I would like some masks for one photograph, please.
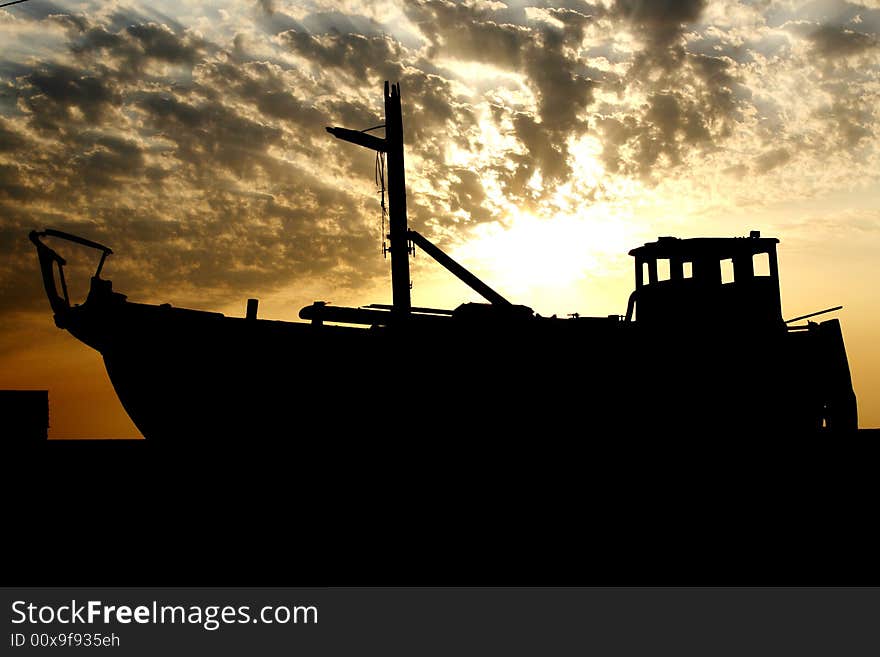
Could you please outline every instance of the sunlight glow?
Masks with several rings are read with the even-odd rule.
[[[578,180],[592,186],[597,185],[602,179],[605,173],[605,169],[601,161],[602,144],[594,135],[586,135],[576,139],[569,139],[568,144],[572,160],[572,169]]]
[[[626,223],[604,215],[601,207],[591,207],[587,212],[576,215],[557,214],[552,219],[540,219],[524,211],[512,209],[504,222],[506,228],[499,223],[486,224],[475,228],[473,238],[453,252],[453,257],[464,262],[476,262],[492,273],[491,277],[512,293],[524,294],[533,288],[547,286],[563,288],[572,286],[587,275],[601,271],[608,260],[618,256],[634,245],[632,232]]]

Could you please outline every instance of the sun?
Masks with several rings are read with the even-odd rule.
[[[559,213],[547,218],[540,218],[528,212],[513,208],[509,211],[504,221],[485,224],[474,229],[471,239],[452,252],[453,257],[481,271],[503,291],[515,298],[546,298],[548,291],[556,291],[551,297],[562,298],[582,280],[606,274],[611,261],[617,262],[631,240],[631,232],[627,223],[603,215],[594,209],[574,214]]]

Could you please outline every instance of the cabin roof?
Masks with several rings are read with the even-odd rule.
[[[629,251],[629,255],[642,259],[659,258],[683,258],[688,259],[711,258],[725,259],[746,254],[751,255],[772,250],[779,241],[777,238],[764,238],[754,234],[752,236],[727,238],[708,237],[694,238],[659,237],[657,241],[648,243]]]

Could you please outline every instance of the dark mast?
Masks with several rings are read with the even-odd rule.
[[[384,90],[385,112],[385,138],[381,139],[360,131],[328,126],[327,131],[338,138],[387,154],[390,243],[392,277],[393,311],[400,317],[409,316],[411,309],[409,263],[409,239],[407,226],[404,160],[404,143],[400,88],[399,84],[390,84],[386,80]]]
[[[393,304],[394,310],[400,314],[409,314],[411,307],[409,262],[409,244],[407,222],[404,159],[404,141],[400,89],[399,83],[390,85],[386,80],[384,90],[386,118],[386,133],[389,209],[390,240]]]
[[[387,155],[387,187],[389,203],[390,242],[393,302],[391,309],[394,319],[406,319],[412,316],[410,289],[409,255],[411,246],[418,245],[431,257],[495,306],[512,307],[511,303],[419,233],[407,228],[404,158],[404,141],[401,102],[400,85],[385,81],[384,93],[386,119],[384,139],[367,134],[368,131],[358,131],[337,127],[325,128],[329,133],[340,139],[363,146]],[[364,309],[329,308],[323,303],[302,309],[300,317],[305,319],[374,324],[387,322],[388,312]],[[523,306],[518,306],[519,310],[531,314],[531,310]]]

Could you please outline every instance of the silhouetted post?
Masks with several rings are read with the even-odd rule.
[[[400,85],[390,85],[386,80],[384,91],[385,95],[386,135],[388,179],[390,242],[392,277],[393,311],[399,316],[408,316],[411,310],[410,279],[408,259],[409,251],[406,206],[403,129],[400,90]]]
[[[776,249],[774,244],[768,252],[769,258],[770,277],[776,282],[773,299],[774,305],[774,311],[775,315],[781,318],[782,314],[781,300],[779,288],[779,278],[777,254]]]
[[[246,319],[256,319],[258,310],[258,299],[251,298],[247,300]]]
[[[679,280],[683,279],[683,262],[681,257],[671,257],[670,260],[670,278],[673,280]]]

